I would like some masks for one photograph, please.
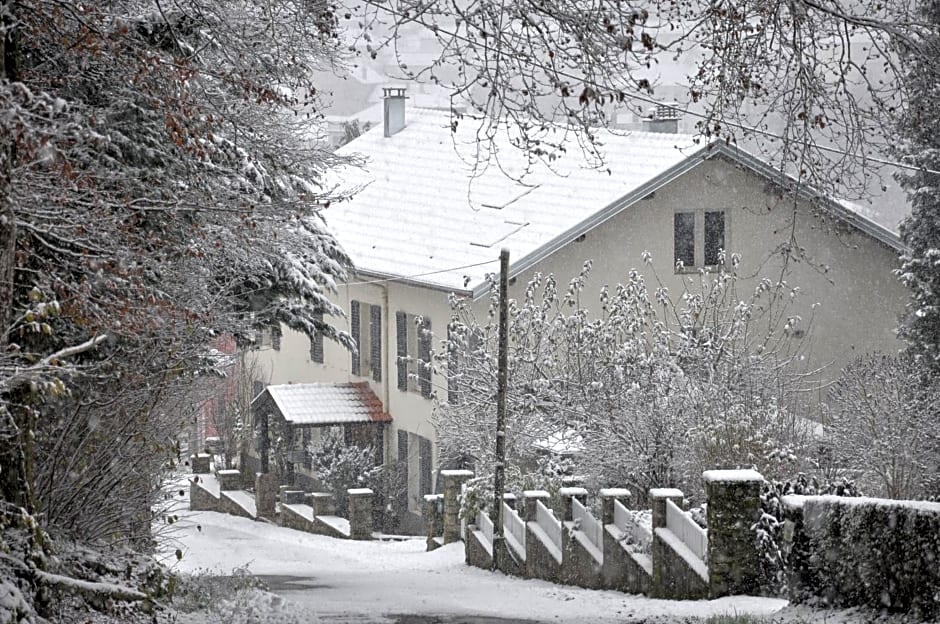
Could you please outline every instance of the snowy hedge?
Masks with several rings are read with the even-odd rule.
[[[940,503],[828,496],[813,496],[802,499],[802,547],[807,550],[798,559],[805,568],[794,570],[794,576],[802,581],[802,587],[836,605],[866,605],[878,609],[908,612],[927,618],[940,615]]]

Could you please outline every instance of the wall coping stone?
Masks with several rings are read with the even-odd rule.
[[[720,482],[724,483],[739,482],[763,482],[764,478],[760,473],[752,469],[742,469],[740,470],[707,470],[702,474],[704,482]]]
[[[428,502],[434,502],[440,500],[444,498],[444,494],[427,494],[423,496],[424,500]]]
[[[660,498],[674,498],[678,497],[681,498],[685,496],[681,490],[674,488],[654,488],[649,491],[650,497],[655,499]]]
[[[621,498],[632,497],[632,494],[630,490],[625,488],[603,488],[599,490],[598,495],[603,498]]]
[[[446,470],[441,470],[440,474],[444,477],[473,477],[475,472],[468,470],[448,469]]]
[[[368,488],[354,488],[352,489],[348,489],[347,492],[349,496],[354,497],[369,496],[373,495],[373,490]]]
[[[504,493],[503,496],[503,500],[506,501],[513,501],[517,500],[517,496],[513,493]]]
[[[552,498],[548,491],[542,490],[527,490],[523,492],[523,497],[530,499],[547,499]]]
[[[586,488],[582,487],[563,487],[559,489],[559,495],[564,497],[583,496],[587,496],[588,492]]]

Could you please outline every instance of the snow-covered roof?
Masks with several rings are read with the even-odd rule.
[[[389,422],[392,418],[383,411],[381,402],[372,391],[366,381],[357,383],[315,383],[270,385],[265,389],[277,406],[284,420],[290,423],[304,425],[308,424],[323,425],[380,422]]]
[[[363,168],[347,167],[335,173],[340,187],[359,190],[350,200],[333,204],[324,214],[331,229],[350,256],[361,275],[391,277],[424,286],[478,296],[487,290],[486,275],[497,271],[500,248],[512,250],[510,276],[514,276],[711,157],[723,154],[766,176],[782,177],[779,171],[747,152],[720,142],[698,145],[691,135],[632,131],[616,134],[600,130],[597,136],[604,158],[602,163],[586,163],[579,145],[572,140],[567,154],[549,164],[539,161],[530,163],[526,153],[510,144],[504,128],[493,142],[493,154],[477,153],[487,142],[479,142],[480,121],[464,117],[452,133],[450,111],[410,107],[406,112],[406,126],[392,137],[385,137],[382,127],[373,128],[337,151],[341,154],[361,154],[367,161]],[[864,231],[896,247],[898,236],[837,202],[830,202]]]

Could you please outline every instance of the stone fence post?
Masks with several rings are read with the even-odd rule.
[[[517,496],[512,493],[503,493],[503,501],[509,508],[514,510],[517,509]]]
[[[559,489],[559,494],[562,500],[562,514],[561,521],[573,521],[573,499],[577,499],[582,505],[586,504],[588,491],[583,487],[564,487]]]
[[[314,516],[332,516],[336,514],[334,494],[325,492],[316,492],[305,495],[305,498],[310,506],[312,507]]]
[[[429,494],[424,496],[424,514],[427,530],[427,551],[435,550],[440,544],[435,539],[441,536],[443,529],[443,494]]]
[[[193,474],[210,474],[210,463],[211,455],[203,453],[199,453],[191,456],[190,459]]]
[[[760,519],[760,491],[765,478],[755,470],[711,470],[703,472],[707,501],[709,592],[712,598],[728,595],[753,594],[760,588],[760,557],[758,552],[756,535],[751,527]]]
[[[467,470],[442,470],[441,472],[444,482],[443,527],[443,539],[445,544],[461,540],[460,529],[460,499],[463,484],[474,476],[474,472]],[[468,522],[473,521],[468,518]]]
[[[652,574],[651,583],[651,596],[655,598],[662,598],[673,599],[678,597],[677,578],[670,572],[667,560],[667,548],[656,535],[656,529],[666,528],[666,500],[672,500],[676,505],[681,506],[684,495],[682,491],[674,488],[654,488],[649,491],[652,508],[652,519],[653,541],[651,547]]]
[[[273,520],[275,516],[277,491],[277,476],[272,473],[256,473],[255,484],[256,506],[258,515]]]
[[[372,539],[373,522],[372,511],[373,490],[367,488],[347,489],[349,504],[348,512],[350,531],[350,538],[354,540],[368,540]]]
[[[598,494],[602,503],[602,525],[614,524],[614,502],[618,501],[626,507],[628,501],[632,495],[628,489],[620,488],[602,488]]]
[[[224,469],[216,471],[216,475],[220,486],[220,490],[238,490],[242,489],[242,476],[240,471],[236,469]]]
[[[523,492],[524,504],[524,521],[528,522],[532,522],[536,521],[537,514],[537,510],[536,502],[541,501],[545,504],[550,500],[551,496],[546,490],[528,490]]]

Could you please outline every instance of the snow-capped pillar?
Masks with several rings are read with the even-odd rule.
[[[599,491],[598,495],[601,500],[602,506],[602,527],[610,524],[614,524],[614,502],[618,501],[627,508],[628,502],[632,495],[628,489],[618,488],[604,488]]]
[[[313,516],[331,516],[336,514],[334,494],[325,492],[315,492],[304,496],[313,511]]]
[[[511,493],[503,493],[503,501],[509,508],[514,510],[517,509],[517,498],[515,494]]]
[[[216,476],[220,486],[220,490],[224,491],[233,490],[238,490],[242,489],[242,476],[240,471],[236,469],[225,469],[216,471]]]
[[[434,550],[443,543],[442,537],[443,525],[443,494],[429,494],[424,496],[424,514],[427,531],[427,551]]]
[[[372,504],[373,498],[373,490],[366,488],[347,489],[349,510],[350,538],[356,540],[372,540],[373,522]]]
[[[255,483],[256,505],[258,516],[272,520],[275,519],[277,491],[277,477],[272,473],[256,473]]]
[[[677,505],[681,507],[684,496],[683,491],[673,488],[652,488],[649,493],[652,509],[652,528],[654,537],[651,547],[651,565],[652,563],[651,596],[657,598],[677,598],[675,583],[675,575],[669,564],[669,550],[657,536],[656,529],[666,528],[666,501],[671,500]]]
[[[751,527],[760,519],[760,491],[765,478],[755,470],[713,470],[703,472],[707,501],[709,593],[712,598],[728,595],[753,594],[758,590],[760,582],[760,559],[757,547],[757,536]]]
[[[536,503],[541,500],[544,505],[548,505],[551,496],[546,490],[528,490],[523,492],[524,504],[524,519],[527,523],[536,521]]]
[[[209,474],[211,470],[210,461],[211,457],[210,454],[201,453],[190,456],[190,460],[193,474]]]
[[[582,487],[564,487],[559,489],[559,494],[562,500],[562,521],[573,521],[573,499],[577,499],[582,505],[586,505],[588,491]]]
[[[441,474],[444,484],[443,529],[444,544],[455,542],[461,540],[460,521],[460,501],[463,485],[474,476],[474,472],[467,470],[442,470]]]

